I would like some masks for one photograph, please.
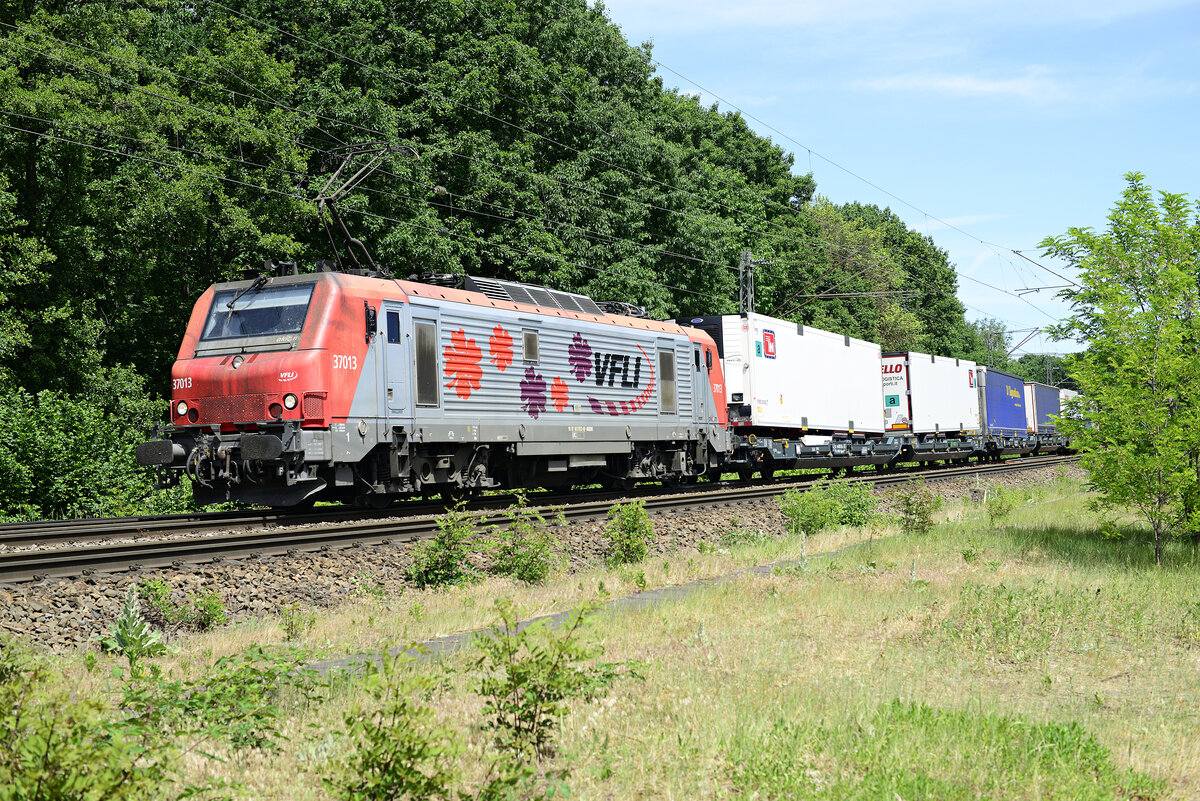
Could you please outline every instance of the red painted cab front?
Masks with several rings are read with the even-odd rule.
[[[327,482],[318,473],[322,456],[331,422],[346,417],[363,369],[381,286],[395,287],[394,283],[337,273],[316,273],[219,284],[208,289],[197,301],[172,371],[171,418],[173,447],[169,454],[163,444],[143,462],[184,468],[194,484],[199,502],[227,499],[291,504],[320,492]],[[327,432],[324,438],[305,434],[309,431]]]

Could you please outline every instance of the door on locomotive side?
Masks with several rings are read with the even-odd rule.
[[[384,337],[386,386],[386,407],[389,418],[411,416],[412,387],[410,363],[411,336],[406,336],[411,330],[411,319],[407,304],[383,301],[383,332]]]
[[[657,345],[657,367],[659,387],[659,417],[673,417],[679,414],[679,398],[677,376],[676,349],[672,340],[659,338]]]
[[[410,304],[412,327],[411,361],[406,365],[410,372],[414,407],[414,417],[438,416],[435,411],[441,407],[441,384],[439,368],[439,316],[436,308]]]
[[[705,361],[705,349],[700,343],[692,343],[694,368],[693,377],[693,396],[695,400],[694,419],[702,424],[710,420],[710,411],[709,396],[710,392],[708,371]]]

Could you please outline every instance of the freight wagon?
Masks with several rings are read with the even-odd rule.
[[[977,455],[984,459],[998,460],[1003,455],[1031,453],[1036,444],[1036,440],[1028,436],[1024,384],[1022,378],[986,366],[977,366],[975,374],[978,391],[981,426],[981,432],[977,442]]]
[[[977,365],[971,361],[914,352],[890,352],[882,355],[882,397],[886,431],[892,440],[903,446],[902,461],[925,461],[939,459],[959,460],[968,457],[975,449],[971,439],[980,433],[980,404],[975,375]]]
[[[734,462],[743,461],[767,477],[777,470],[808,467],[842,469],[860,465],[883,465],[895,459],[900,446],[886,442],[879,402],[880,345],[761,314],[748,313],[677,319],[679,323],[700,329],[711,336],[720,354],[726,385],[729,424],[734,435]]]

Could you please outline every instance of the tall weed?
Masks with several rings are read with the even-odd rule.
[[[605,559],[610,566],[639,563],[645,558],[656,537],[652,523],[642,500],[635,500],[620,504],[616,504],[610,508],[605,533],[610,543]]]
[[[406,577],[419,588],[433,588],[469,582],[478,578],[478,572],[467,559],[476,540],[474,516],[465,510],[465,501],[461,501],[437,520],[438,532],[433,539],[422,541],[413,550],[413,561],[407,570]]]
[[[893,490],[891,494],[902,531],[908,534],[925,534],[934,527],[934,516],[942,507],[942,497],[925,485],[923,478],[919,477],[914,481],[908,481],[905,486]]]
[[[491,570],[500,575],[508,576],[529,584],[540,584],[545,582],[562,563],[558,542],[549,529],[549,525],[544,516],[536,509],[529,506],[523,493],[517,493],[517,503],[510,506],[506,513],[510,521],[507,526],[495,529],[491,535],[489,546],[492,562]]]

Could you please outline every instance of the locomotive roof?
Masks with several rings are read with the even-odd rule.
[[[583,320],[603,323],[628,328],[680,335],[688,335],[684,327],[672,321],[660,321],[606,313],[596,307],[598,313],[526,303],[489,296],[481,291],[472,291],[399,279],[388,279],[337,272],[317,272],[279,276],[271,279],[270,285],[288,285],[325,282],[336,282],[341,288],[362,295],[382,297],[393,295],[398,288],[404,299],[413,297],[465,303],[486,308],[508,309],[569,320]],[[253,278],[216,284],[215,289],[240,288],[251,285]],[[553,290],[525,285],[512,285],[541,290],[553,299]],[[588,300],[593,307],[594,302],[584,296],[567,293],[556,294]],[[529,292],[531,300],[538,295]]]

